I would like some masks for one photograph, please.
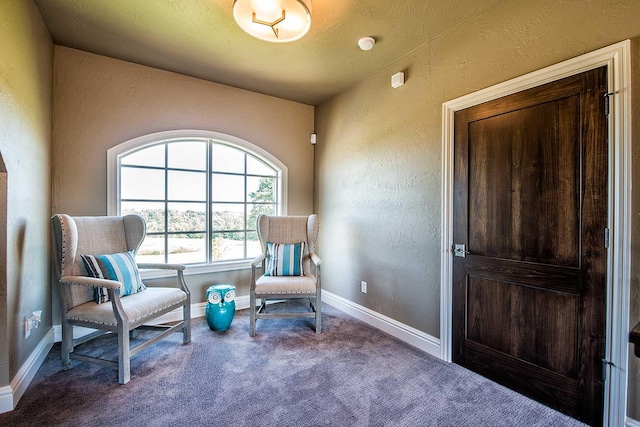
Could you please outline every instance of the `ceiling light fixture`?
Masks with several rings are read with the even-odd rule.
[[[233,16],[238,25],[246,32],[252,36],[265,41],[277,43],[291,42],[300,39],[309,31],[311,24],[311,0],[235,0],[233,6]]]

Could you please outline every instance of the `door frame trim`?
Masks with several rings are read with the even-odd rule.
[[[602,66],[607,66],[608,74],[609,92],[613,92],[609,118],[609,190],[608,219],[611,239],[608,251],[606,358],[616,366],[611,367],[608,382],[605,386],[604,425],[624,425],[626,417],[628,360],[628,347],[631,255],[631,182],[631,62],[630,39],[612,45],[443,103],[442,116],[442,141],[441,274],[440,323],[441,359],[452,362],[452,292],[453,198],[454,138],[454,115],[456,111],[519,92]]]

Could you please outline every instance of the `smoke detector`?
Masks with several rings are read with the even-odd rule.
[[[362,51],[366,51],[371,50],[375,44],[375,39],[372,37],[364,37],[360,39],[359,38],[358,45]]]

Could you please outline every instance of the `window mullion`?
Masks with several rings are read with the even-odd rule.
[[[208,139],[207,150],[207,163],[206,161],[207,176],[206,189],[207,193],[205,198],[206,202],[205,218],[206,236],[206,260],[207,264],[211,264],[213,261],[212,252],[213,228],[212,224],[213,218],[212,206],[213,176],[213,148],[213,141]]]
[[[248,223],[247,225],[248,211],[248,179],[247,172],[248,164],[247,160],[248,156],[246,152],[244,154],[244,216],[243,220],[244,228],[243,238],[244,242],[243,247],[244,253],[243,251],[244,258],[248,258],[248,251],[247,247],[248,243],[247,238]]]
[[[168,202],[169,198],[168,189],[168,143],[164,143],[165,152],[164,171],[165,177],[164,181],[165,187],[164,207],[165,213],[164,218],[165,222],[164,227],[164,255],[165,263],[169,262],[168,256],[169,254],[169,215]]]

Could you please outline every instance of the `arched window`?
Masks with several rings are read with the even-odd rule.
[[[121,215],[135,213],[145,218],[147,223],[147,235],[136,257],[138,262],[161,262],[187,264],[191,272],[212,271],[246,266],[246,261],[260,253],[260,246],[256,231],[256,217],[262,213],[276,215],[285,214],[286,209],[283,205],[286,167],[265,151],[243,140],[223,134],[201,131],[171,131],[144,136],[121,144],[108,151],[109,189],[109,213]]]

